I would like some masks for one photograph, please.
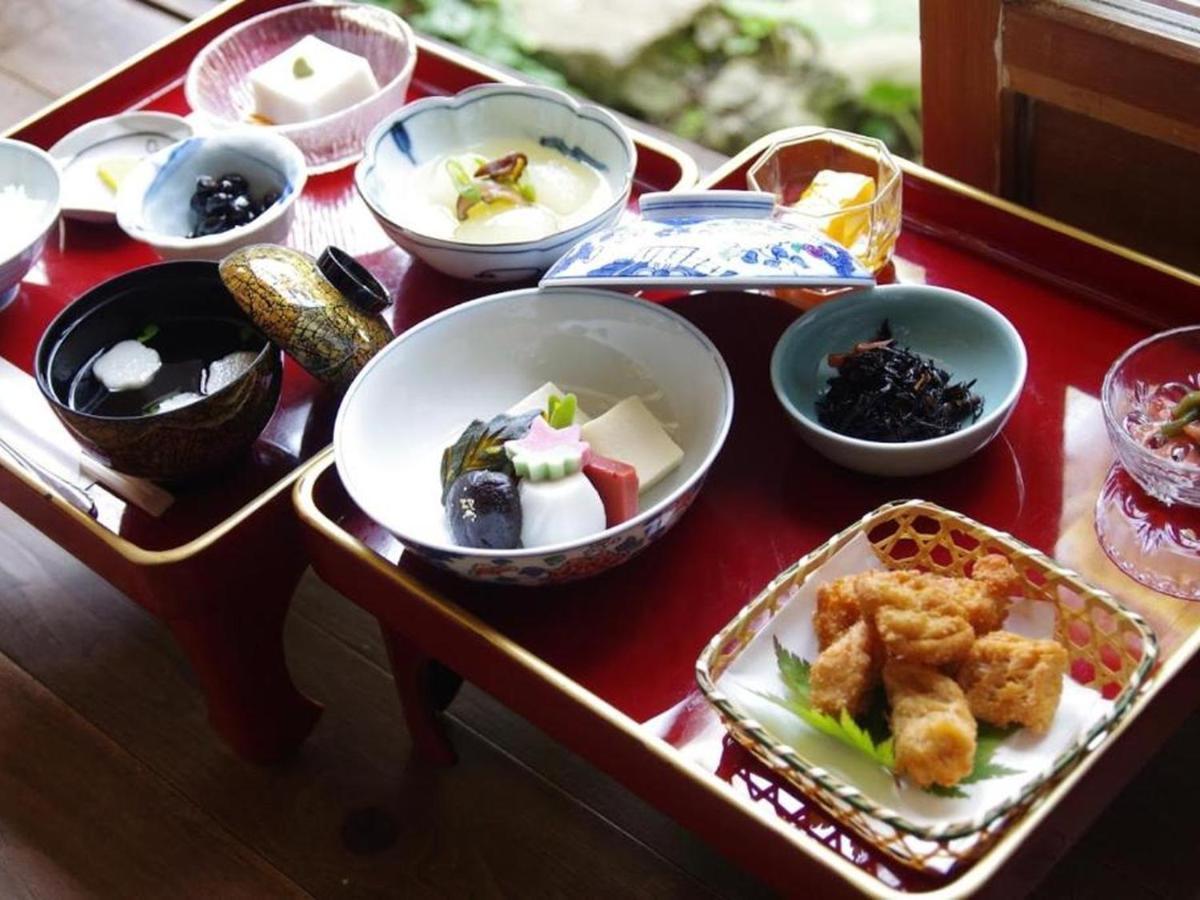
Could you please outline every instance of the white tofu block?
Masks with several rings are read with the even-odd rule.
[[[529,411],[546,409],[550,396],[555,395],[562,397],[567,394],[552,382],[548,382],[506,410],[506,414],[513,415]],[[591,421],[591,417],[586,414],[577,404],[574,420],[574,424],[580,425]]]
[[[660,481],[680,463],[684,455],[683,451],[670,437],[639,397],[631,396],[621,401],[602,415],[583,426],[581,438],[590,445],[594,453],[632,465],[636,469],[639,482],[639,493],[643,493]]]
[[[257,114],[275,124],[289,124],[317,119],[334,113],[369,97],[378,91],[379,86],[367,59],[327,43],[311,35],[304,38],[290,48],[252,71],[249,76],[255,102]]]

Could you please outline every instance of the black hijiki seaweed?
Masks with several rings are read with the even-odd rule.
[[[906,348],[895,345],[889,323],[886,319],[873,340],[858,344],[849,352],[830,355],[829,362],[839,373],[829,380],[828,389],[815,403],[821,425],[850,437],[883,442],[908,442],[944,436],[958,430],[965,422],[978,419],[982,410],[982,398],[972,392],[974,381],[951,384],[949,373]]]

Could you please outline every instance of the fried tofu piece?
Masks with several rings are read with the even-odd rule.
[[[971,711],[976,718],[1001,727],[1018,723],[1036,732],[1043,732],[1049,727],[1060,701],[1064,676],[1068,667],[1068,654],[1057,641],[1033,639],[1004,631],[996,631],[977,640],[957,674],[957,679],[964,692]]]
[[[1009,601],[1005,598],[999,598],[992,594],[985,586],[968,582],[955,593],[954,598],[960,607],[962,616],[967,620],[976,636],[980,637],[1001,628],[1008,615]]]
[[[812,706],[826,713],[837,717],[844,708],[854,717],[865,712],[871,692],[878,683],[882,657],[877,639],[866,621],[860,620],[849,627],[831,644],[820,653],[810,672],[810,699]]]
[[[1021,577],[1006,558],[998,554],[988,554],[975,562],[970,579],[954,579],[958,584],[957,600],[963,608],[964,614],[978,637],[1000,629],[1007,617],[1012,595],[1020,593]]]
[[[1021,576],[1008,560],[1000,554],[992,553],[977,560],[972,568],[971,580],[985,584],[994,596],[1004,599],[1021,592]]]
[[[973,769],[976,748],[977,726],[962,690],[954,680],[929,666],[900,662],[886,662],[881,674],[891,709],[890,717],[897,770],[923,788],[935,784],[951,787],[969,775]]]
[[[862,610],[858,598],[857,582],[861,575],[849,575],[817,587],[816,606],[813,616],[814,630],[817,636],[819,647],[823,650],[831,645],[848,629],[863,618]]]
[[[964,659],[975,639],[975,632],[956,596],[959,580],[908,570],[890,572],[865,573],[857,582],[859,600],[865,613],[874,623],[889,659],[939,666],[957,664]]]

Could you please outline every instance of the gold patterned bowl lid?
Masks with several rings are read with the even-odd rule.
[[[240,248],[224,258],[219,265],[221,279],[234,298],[265,335],[319,380],[338,387],[347,385],[371,357],[391,341],[394,335],[380,312],[390,301],[386,289],[359,263],[339,248],[329,247],[318,260],[300,251],[278,245],[262,244]]]

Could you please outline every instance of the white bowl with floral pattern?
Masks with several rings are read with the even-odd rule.
[[[687,320],[663,306],[613,292],[586,289],[528,290],[500,293],[451,308],[404,333],[371,360],[347,390],[335,425],[334,446],[339,474],[353,500],[411,550],[440,567],[474,580],[542,586],[585,577],[622,564],[668,530],[689,507],[723,444],[733,416],[733,388],[728,369],[712,342]],[[680,466],[641,496],[638,514],[626,522],[570,543],[498,551],[457,546],[451,536],[441,502],[440,463],[442,452],[474,418],[486,420],[508,408],[548,381],[578,395],[581,408],[595,416],[625,397],[638,394],[685,452]]]

